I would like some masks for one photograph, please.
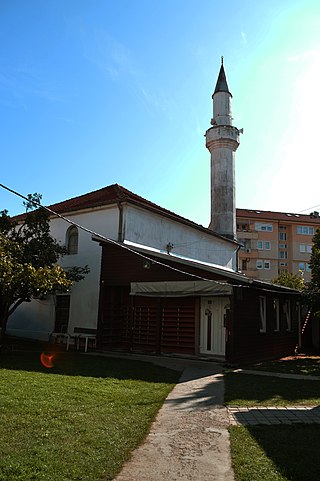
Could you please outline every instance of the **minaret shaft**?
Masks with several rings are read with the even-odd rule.
[[[206,135],[206,146],[210,152],[211,156],[211,220],[209,228],[218,233],[227,237],[234,239],[236,238],[236,216],[235,193],[235,152],[239,145],[239,133],[238,129],[232,126],[232,117],[231,102],[232,96],[229,90],[224,70],[222,63],[213,97],[213,109],[214,115],[211,121],[212,127],[207,130]]]

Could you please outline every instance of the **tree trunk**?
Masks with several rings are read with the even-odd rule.
[[[0,352],[1,352],[3,345],[5,337],[7,323],[9,315],[10,301],[6,298],[1,298],[0,296]]]

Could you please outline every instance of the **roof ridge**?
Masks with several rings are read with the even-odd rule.
[[[236,241],[232,241],[206,227],[173,212],[132,192],[118,184],[111,184],[100,189],[50,205],[47,207],[57,214],[65,214],[73,212],[101,207],[119,203],[120,202],[128,202],[149,210],[153,210],[159,214],[172,218],[174,220],[184,223],[211,234],[222,239],[237,243]],[[17,220],[22,220],[26,214],[22,214],[12,217]]]

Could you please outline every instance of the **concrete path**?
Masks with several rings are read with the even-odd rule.
[[[234,481],[234,476],[231,464],[229,436],[228,431],[229,419],[228,410],[223,406],[224,390],[224,385],[221,366],[217,363],[182,360],[163,358],[150,358],[151,362],[175,369],[183,369],[183,373],[178,383],[168,397],[159,412],[144,443],[134,451],[132,457],[125,465],[114,481]]]

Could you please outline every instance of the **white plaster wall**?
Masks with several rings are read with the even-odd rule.
[[[236,246],[228,242],[196,229],[140,208],[128,205],[124,209],[124,221],[123,225],[124,239],[143,245],[149,246],[166,252],[166,246],[169,242],[174,245],[173,252],[179,255],[235,269],[236,265]],[[82,266],[89,265],[90,273],[81,281],[73,286],[71,290],[69,323],[68,331],[71,335],[74,331],[74,327],[97,328],[101,258],[102,250],[98,242],[92,241],[91,234],[79,229],[78,234],[78,255],[65,255],[60,262],[63,267]],[[29,303],[23,303],[10,318],[8,324],[8,334],[44,340],[49,338],[50,333],[54,331],[55,317],[55,296],[50,296],[45,300],[36,299]],[[114,240],[118,239],[119,217],[119,211],[117,206],[89,210],[84,212],[66,214],[65,216],[74,222]],[[51,235],[65,246],[66,232],[71,225],[59,218],[53,218],[51,222]]]
[[[226,92],[222,91],[220,92],[216,92],[213,99],[214,121],[219,125],[232,125],[232,112],[231,99],[231,95]]]
[[[68,332],[73,333],[74,327],[78,326],[96,328],[97,324],[101,259],[102,250],[98,242],[92,242],[91,234],[79,229],[78,250],[78,255],[65,255],[60,262],[63,267],[82,266],[88,265],[91,271],[84,279],[73,286],[71,292],[69,325]],[[8,324],[8,334],[44,339],[54,330],[55,315],[54,296],[50,296],[50,299],[45,301],[33,300],[29,303],[23,303],[10,318]],[[105,236],[116,240],[118,235],[119,212],[117,207],[114,207],[64,215],[74,222]],[[61,245],[65,245],[67,231],[70,225],[59,217],[51,220],[51,234]]]
[[[7,332],[9,335],[42,340],[48,340],[49,334],[54,330],[54,321],[55,309],[54,296],[49,296],[45,300],[35,299],[30,302],[26,302],[19,306],[12,316],[8,319]]]
[[[127,206],[125,220],[125,239],[140,244],[149,246],[166,252],[166,247],[168,243],[174,244],[173,253],[198,260],[215,264],[234,269],[236,268],[236,257],[235,253],[236,249],[235,245],[189,226],[179,223],[162,216],[131,206]]]

